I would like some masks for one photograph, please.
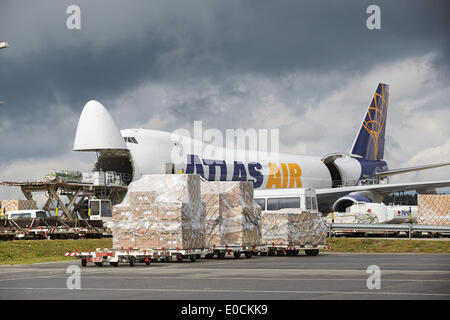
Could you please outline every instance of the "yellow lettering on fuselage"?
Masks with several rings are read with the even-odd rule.
[[[281,172],[280,172],[278,167],[277,164],[273,163],[269,163],[269,174],[267,183],[266,188],[272,188],[272,186],[275,186],[275,188],[281,188]]]
[[[282,188],[287,188],[289,178],[289,174],[287,165],[285,163],[281,163],[282,170],[283,174],[283,179]]]
[[[290,163],[288,164],[290,175],[290,179],[289,188],[296,188],[294,187],[300,188],[302,187],[301,178],[300,180],[301,173],[301,169],[299,165],[294,163]]]
[[[301,176],[302,172],[300,166],[295,163],[280,163],[281,169],[281,172],[277,164],[273,163],[269,163],[269,173],[266,188],[278,188],[276,189],[285,188],[293,188],[302,188]]]

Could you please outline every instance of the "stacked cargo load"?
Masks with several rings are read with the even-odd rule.
[[[200,178],[196,175],[186,175],[146,175],[129,185],[127,194],[122,203],[113,207],[113,223],[112,230],[114,247],[149,249],[183,249],[204,248],[205,208],[201,200],[200,189]]]
[[[313,245],[314,246],[325,244],[327,235],[327,226],[324,220],[318,212],[303,211],[300,209],[282,209],[275,211],[267,211],[262,214],[262,221],[261,225],[262,241],[265,245],[272,246],[280,245],[293,246]]]
[[[25,210],[37,210],[37,206],[36,201],[32,200],[0,200],[0,208],[2,212],[2,213],[6,213],[10,211]]]
[[[52,170],[45,176],[44,180],[46,181],[57,182],[82,182],[83,176],[82,172],[76,171],[72,171],[64,170],[62,171]]]
[[[418,195],[418,210],[417,223],[425,225],[437,225],[446,226],[450,225],[450,195]]]
[[[206,207],[206,219],[205,242],[208,247],[253,247],[259,245],[261,237],[259,226],[260,221],[261,209],[257,203],[253,200],[253,186],[252,182],[242,181],[206,181],[201,183],[201,195]]]

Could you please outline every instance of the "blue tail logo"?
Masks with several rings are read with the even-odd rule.
[[[384,156],[385,133],[387,112],[389,96],[389,86],[383,83],[379,83],[361,127],[353,145],[351,153],[355,155],[358,155],[368,160],[382,160]]]

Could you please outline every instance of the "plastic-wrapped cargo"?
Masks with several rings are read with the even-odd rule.
[[[261,207],[253,200],[253,186],[252,182],[242,181],[206,181],[201,183],[201,195],[206,207],[206,220],[205,241],[207,247],[220,246],[255,246],[259,245],[261,240],[260,223]]]
[[[298,246],[306,244],[314,245],[325,244],[327,235],[327,226],[325,221],[318,212],[304,211],[300,209],[282,209],[275,211],[267,211],[262,213],[261,230],[263,244],[268,245],[285,245]]]
[[[200,191],[200,178],[196,175],[146,175],[129,185],[127,194],[122,203],[113,207],[113,224],[111,229],[113,237],[113,247],[149,249],[197,249],[205,247],[204,239],[205,221],[205,208],[201,200]]]
[[[60,171],[52,170],[45,176],[44,180],[46,181],[59,182],[82,182],[83,176],[82,172],[76,171],[70,171],[66,170]]]
[[[450,225],[450,195],[418,195],[418,210],[417,223],[425,225]]]
[[[0,207],[2,212],[16,211],[19,210],[37,210],[37,205],[36,201],[32,200],[0,200]]]

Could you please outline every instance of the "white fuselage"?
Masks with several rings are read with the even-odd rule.
[[[213,146],[204,143],[190,138],[163,131],[142,129],[126,129],[121,131],[131,155],[133,166],[133,180],[139,179],[143,174],[156,174],[163,173],[165,169],[165,164],[174,163],[174,173],[193,173],[202,174],[206,179],[214,181],[231,181],[236,180],[253,181],[256,189],[310,188],[315,189],[332,188],[332,180],[329,170],[322,160],[318,157],[281,153],[259,152],[250,150],[244,151]],[[361,173],[361,168],[357,160],[349,157],[335,160],[340,162],[340,174],[348,181],[357,181]],[[136,139],[127,139],[127,137]]]

